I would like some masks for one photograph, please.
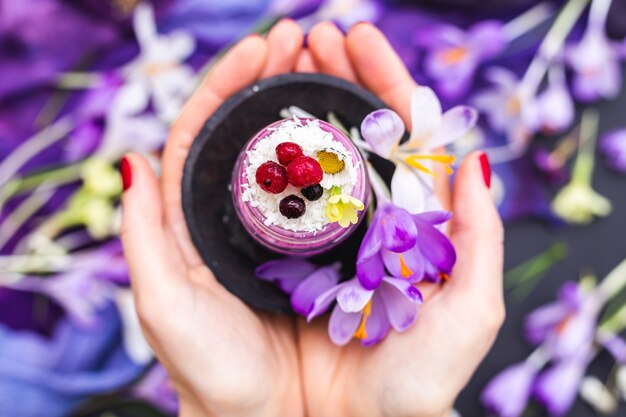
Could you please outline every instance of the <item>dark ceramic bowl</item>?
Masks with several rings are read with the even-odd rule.
[[[292,312],[288,297],[273,284],[261,281],[254,277],[254,268],[263,263],[279,256],[256,243],[247,233],[236,216],[231,199],[229,186],[233,168],[238,155],[248,140],[264,127],[280,119],[279,111],[291,105],[297,106],[324,120],[329,111],[335,112],[345,125],[359,127],[365,116],[374,110],[385,107],[384,103],[362,87],[340,79],[320,74],[296,73],[278,76],[257,82],[234,95],[221,106],[207,121],[204,127],[193,143],[185,165],[182,186],[183,209],[192,239],[203,260],[219,280],[228,290],[253,307],[264,310],[286,313]],[[347,240],[327,254],[317,256],[313,261],[323,264],[345,259],[346,270],[341,271],[345,279],[354,275],[354,262],[365,226],[361,225]]]

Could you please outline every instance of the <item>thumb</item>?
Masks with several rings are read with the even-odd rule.
[[[453,209],[454,215],[452,219],[451,234],[458,256],[450,282],[449,295],[485,301],[489,303],[502,303],[503,249],[503,226],[489,189],[491,177],[489,162],[484,152],[474,152],[465,159],[456,176],[453,192]]]
[[[128,154],[122,160],[120,168],[123,180],[124,188],[122,199],[122,219],[121,238],[130,273],[133,290],[137,300],[144,299],[160,299],[163,295],[168,293],[172,283],[184,270],[184,266],[175,263],[182,263],[175,247],[168,238],[168,234],[164,226],[163,206],[159,182],[148,161],[138,154]],[[179,271],[174,274],[170,271]]]

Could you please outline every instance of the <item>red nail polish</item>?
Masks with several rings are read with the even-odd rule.
[[[127,157],[123,157],[121,161],[120,168],[120,173],[122,177],[123,191],[128,190],[132,184],[132,167]]]
[[[483,177],[485,184],[488,188],[490,188],[491,180],[491,169],[489,161],[487,156],[484,152],[480,155],[479,159],[483,175]]]

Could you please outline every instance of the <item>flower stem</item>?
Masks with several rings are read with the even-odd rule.
[[[77,181],[81,178],[81,171],[85,162],[84,160],[70,165],[66,165],[55,169],[42,171],[34,174],[22,177],[15,177],[6,183],[0,190],[0,207],[1,209],[5,202],[14,196],[31,190],[41,185],[45,182],[47,187],[55,187],[67,184],[72,182]]]
[[[0,163],[0,187],[4,188],[9,179],[27,162],[42,151],[57,142],[65,138],[68,133],[70,132],[74,125],[70,117],[65,117],[45,128],[30,138],[25,141],[12,152],[4,161]]]
[[[569,0],[561,11],[540,45],[537,53],[528,68],[520,84],[525,89],[532,95],[537,91],[552,61],[558,56],[567,37],[583,12],[588,4],[590,0]]]
[[[596,291],[600,302],[604,304],[626,287],[626,259],[624,259],[608,274],[598,286]]]
[[[554,10],[553,6],[547,2],[538,4],[515,18],[504,25],[504,31],[509,42],[517,38],[535,28],[551,16]]]
[[[582,117],[577,155],[572,172],[572,183],[591,184],[595,162],[595,151],[598,128],[599,116],[597,109],[589,108],[584,111]]]
[[[588,23],[588,27],[592,30],[603,30],[612,4],[612,0],[592,0],[592,4],[591,4]]]

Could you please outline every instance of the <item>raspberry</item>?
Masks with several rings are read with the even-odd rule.
[[[288,179],[291,184],[297,187],[308,187],[320,183],[323,178],[323,171],[318,161],[313,158],[305,156],[301,156],[290,162],[287,168]]]
[[[282,166],[272,161],[268,161],[258,167],[255,176],[257,184],[265,191],[269,193],[276,194],[280,193],[285,190],[288,184],[288,178],[286,169]]]
[[[281,214],[286,217],[290,219],[301,217],[305,213],[306,209],[305,203],[303,199],[294,195],[289,195],[281,200],[279,206]]]
[[[302,148],[298,144],[291,142],[283,142],[276,146],[276,153],[278,160],[281,165],[286,166],[292,161],[297,158],[303,155]]]
[[[315,201],[322,197],[323,193],[323,188],[318,184],[312,186],[304,188],[301,191],[302,195],[308,199],[310,201]]]

